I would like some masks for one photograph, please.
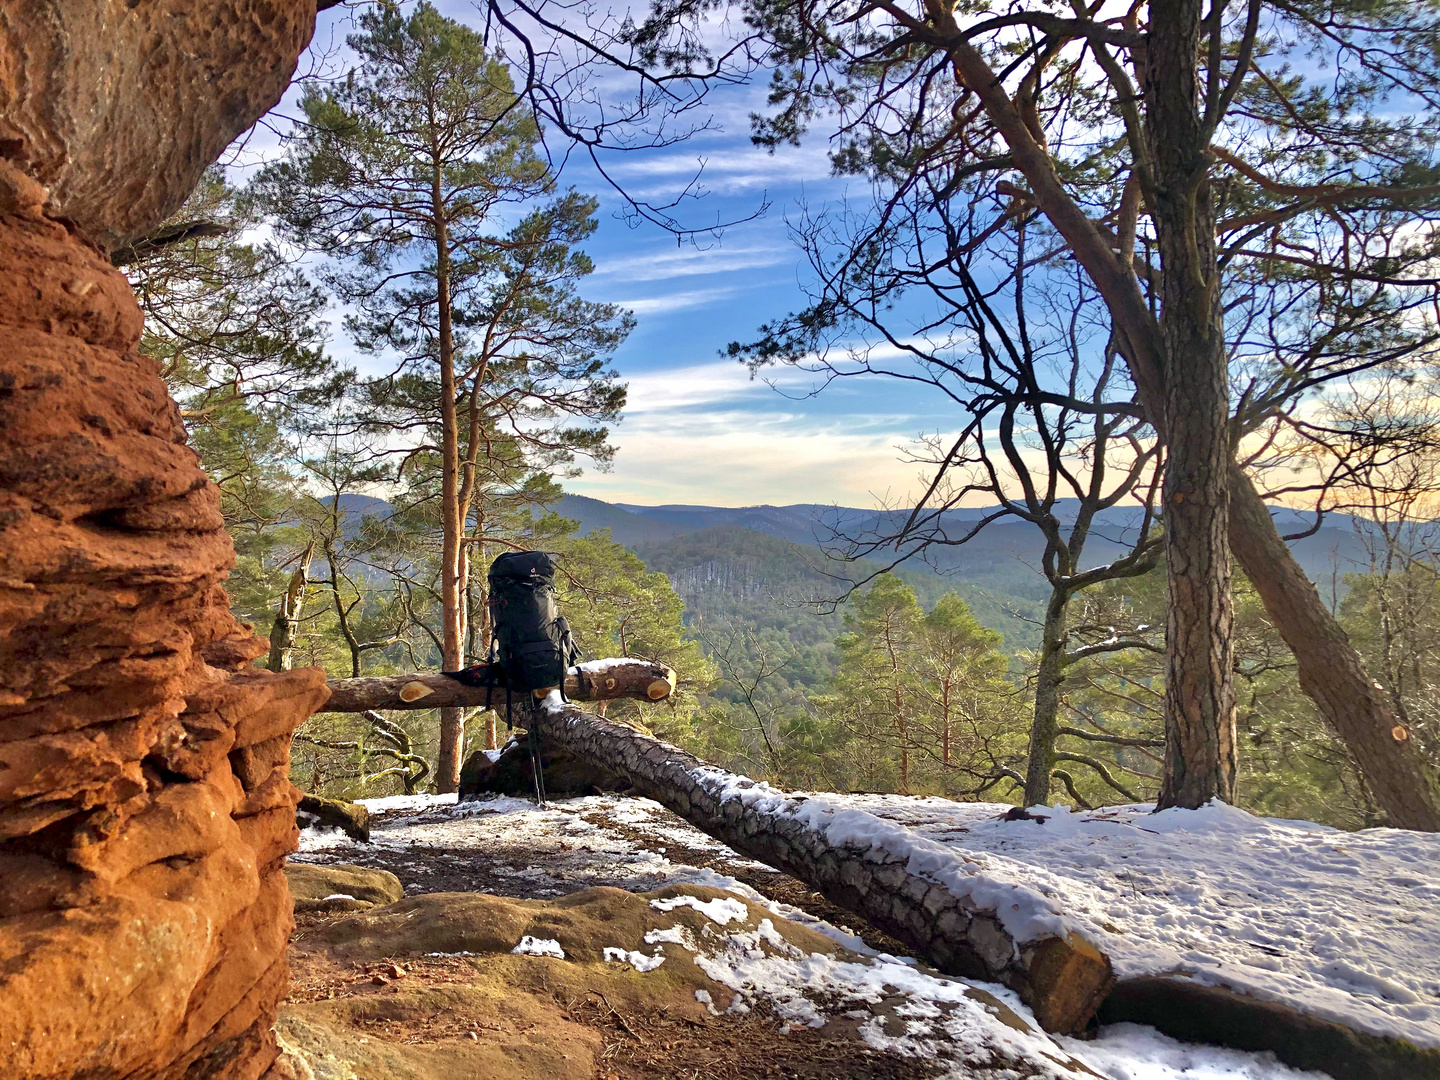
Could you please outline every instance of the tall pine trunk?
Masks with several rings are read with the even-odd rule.
[[[1035,704],[1029,744],[1024,799],[1025,807],[1048,803],[1054,762],[1055,745],[1059,734],[1059,697],[1064,668],[1066,621],[1069,594],[1061,588],[1054,588],[1047,606],[1042,633],[1042,650],[1036,678]]]
[[[436,246],[436,275],[438,318],[438,357],[440,376],[442,542],[441,579],[442,669],[455,671],[463,666],[464,615],[463,608],[464,575],[462,545],[463,532],[459,502],[459,442],[447,225],[438,158],[432,176],[432,206]],[[446,793],[457,791],[464,747],[464,709],[446,708],[441,710],[441,726],[436,778],[436,791]]]
[[[1384,693],[1368,675],[1364,663],[1278,533],[1267,508],[1242,469],[1228,460],[1224,466],[1229,479],[1228,535],[1235,556],[1296,659],[1301,686],[1352,752],[1394,826],[1440,832],[1440,779],[1423,763],[1412,735],[1400,728]],[[952,55],[964,85],[981,99],[1030,184],[1038,205],[1069,244],[1122,326],[1123,349],[1146,408],[1162,437],[1170,437],[1164,423],[1167,399],[1161,371],[1186,358],[1163,362],[1146,322],[1145,305],[1126,262],[1119,262],[1084,210],[1068,196],[1046,148],[1036,141],[980,52],[960,35],[954,16],[945,10],[936,15],[936,27],[958,40]],[[1157,0],[1151,5],[1147,97],[1167,84],[1173,93],[1152,99],[1162,110],[1151,115],[1150,143],[1157,146],[1176,140],[1165,156],[1199,160],[1206,146],[1178,143],[1185,129],[1195,129],[1194,88],[1197,5],[1190,0]],[[1156,206],[1156,224],[1167,250],[1164,271],[1172,270],[1174,213]],[[1174,98],[1190,113],[1179,129],[1160,121],[1175,105]],[[1179,64],[1166,84],[1162,56],[1176,58]],[[1165,193],[1170,209],[1187,191]],[[1208,214],[1191,225],[1214,225]],[[1167,512],[1179,508],[1167,498]],[[1194,521],[1176,522],[1193,529]]]
[[[1213,797],[1233,801],[1236,765],[1232,606],[1228,533],[1229,416],[1228,363],[1214,244],[1215,225],[1205,133],[1198,109],[1201,0],[1153,0],[1150,11],[1152,24],[1165,26],[1166,33],[1150,35],[1145,85],[1149,116],[1148,139],[1155,190],[1153,213],[1161,259],[1161,358],[1168,457],[1163,492],[1168,578],[1165,771],[1158,806],[1198,807]]]

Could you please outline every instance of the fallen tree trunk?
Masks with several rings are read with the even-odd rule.
[[[1300,685],[1347,746],[1378,803],[1385,809],[1391,827],[1440,832],[1440,779],[1424,759],[1412,734],[1396,717],[1384,688],[1369,676],[1358,653],[1279,534],[1269,511],[1243,469],[1232,465],[1229,482],[1231,494],[1230,538],[1233,553],[1258,593],[1269,616],[1296,659]]]
[[[1058,910],[1035,891],[982,876],[972,862],[895,824],[857,810],[834,810],[820,797],[793,796],[710,766],[696,757],[634,729],[569,706],[555,695],[526,706],[523,723],[536,725],[544,742],[559,744],[613,772],[704,831],[738,851],[792,875],[907,944],[944,973],[1001,982],[1017,991],[1047,1030],[1074,1034],[1084,1029],[1114,983],[1109,959],[1087,940],[1066,931]]]
[[[506,690],[472,686],[440,673],[413,673],[387,677],[336,679],[327,682],[331,695],[320,712],[363,712],[369,710],[410,710],[449,707],[485,707],[488,695],[491,706],[504,706]],[[570,669],[564,681],[565,695],[572,700],[599,701],[627,698],[656,701],[668,698],[675,688],[675,671],[663,664],[637,659],[608,659],[587,662]],[[512,692],[512,702],[517,706],[530,698],[529,692]]]

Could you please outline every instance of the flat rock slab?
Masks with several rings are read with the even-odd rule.
[[[291,863],[286,866],[285,872],[297,912],[328,911],[362,911],[396,902],[404,898],[404,889],[398,877],[388,871],[349,864],[318,865]]]

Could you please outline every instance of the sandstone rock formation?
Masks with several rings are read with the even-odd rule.
[[[0,153],[46,187],[45,212],[74,224],[86,237],[105,248],[148,231],[178,209],[203,172],[241,132],[279,100],[314,29],[315,0],[21,0],[0,0]]]
[[[12,1080],[71,1077],[256,1078],[275,1058],[271,1022],[288,977],[283,953],[292,918],[282,863],[295,841],[294,792],[288,780],[289,735],[326,697],[320,672],[264,673],[247,666],[267,646],[231,617],[222,583],[234,559],[214,488],[201,472],[155,364],[137,353],[142,317],[125,279],[109,264],[104,247],[151,227],[176,208],[218,151],[280,97],[313,25],[314,0],[0,0],[0,403],[0,1075]]]

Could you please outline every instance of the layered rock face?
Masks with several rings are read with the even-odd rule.
[[[255,1079],[272,1064],[274,1007],[284,992],[291,905],[281,865],[295,841],[294,792],[287,778],[290,734],[327,696],[318,670],[272,674],[248,669],[266,645],[231,617],[222,584],[234,559],[214,486],[204,477],[155,364],[137,353],[142,317],[126,281],[109,263],[102,247],[148,229],[175,209],[219,150],[279,98],[313,26],[314,1],[0,0],[0,459],[0,1075],[9,1080],[70,1077]]]
[[[313,31],[316,0],[0,0],[0,153],[46,187],[46,211],[67,220],[105,249],[149,230],[180,206],[202,173],[236,137],[279,100]]]

